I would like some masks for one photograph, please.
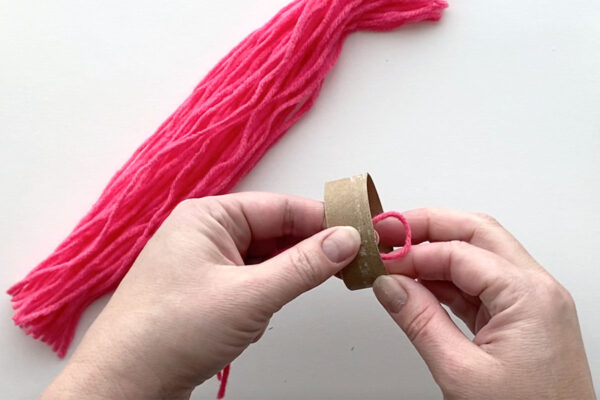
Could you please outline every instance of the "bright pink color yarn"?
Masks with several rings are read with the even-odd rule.
[[[220,382],[220,385],[217,396],[217,399],[222,399],[225,397],[226,389],[228,381],[228,378],[231,366],[227,365],[223,370],[217,373],[217,378]]]
[[[403,246],[399,249],[389,253],[381,253],[380,255],[382,260],[390,260],[399,259],[405,256],[410,250],[412,242],[412,234],[410,225],[406,219],[401,213],[394,211],[388,211],[375,216],[372,220],[374,226],[379,222],[385,219],[390,218],[395,218],[399,220],[402,224],[404,228],[405,232],[405,242]]]
[[[52,346],[60,358],[64,356],[73,337],[78,320],[86,307],[101,296],[115,289],[147,241],[175,206],[184,199],[227,193],[248,172],[283,134],[310,109],[318,95],[325,76],[335,63],[347,35],[358,30],[386,31],[409,22],[439,19],[446,4],[444,0],[296,0],[282,10],[264,26],[249,35],[213,68],[178,109],[137,149],[133,155],[113,177],[93,207],[55,251],[19,282],[9,289],[15,311],[13,321],[28,333]],[[228,369],[222,373],[222,384],[226,383]]]

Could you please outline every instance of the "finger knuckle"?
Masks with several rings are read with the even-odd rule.
[[[173,211],[173,215],[188,215],[196,213],[203,207],[207,200],[204,198],[190,198],[184,200],[177,204]]]
[[[572,312],[575,308],[575,303],[573,298],[569,291],[553,278],[549,276],[546,276],[540,279],[539,287],[541,288],[542,292],[541,297],[546,300],[544,301],[551,310],[558,310],[562,312]]]
[[[290,252],[290,262],[293,268],[294,273],[298,276],[300,281],[305,289],[310,289],[321,280],[321,275],[320,270],[315,262],[307,250],[298,248]]]
[[[177,205],[172,214],[185,220],[196,220],[208,217],[223,224],[229,223],[229,214],[227,209],[225,208],[224,203],[218,196],[209,196],[201,198],[192,198],[184,200]]]
[[[453,240],[448,243],[448,259],[449,257],[448,263],[452,265],[452,261],[461,260],[463,256],[471,250],[472,246],[468,243],[464,241],[458,240]]]
[[[207,197],[205,198],[193,198],[184,200],[177,205],[165,221],[164,224],[172,228],[170,230],[202,233],[207,236],[213,236],[228,232],[231,225],[231,219],[227,211],[216,197]]]
[[[481,224],[488,225],[497,226],[501,226],[501,225],[497,219],[486,213],[478,212],[474,214],[479,220]]]
[[[469,247],[468,243],[461,240],[452,240],[447,243],[449,247],[452,252],[460,253],[464,251]]]
[[[427,329],[434,317],[436,312],[435,308],[431,305],[427,305],[422,309],[412,315],[405,326],[405,332],[408,338],[413,342],[418,341],[422,341],[427,340],[427,336],[430,335],[430,331]]]
[[[284,236],[293,234],[295,230],[295,224],[294,211],[292,206],[290,203],[289,199],[285,199],[284,205],[283,209],[284,209],[283,215],[282,232]]]
[[[575,312],[576,306],[574,299],[569,291],[565,287],[560,286],[558,297],[558,302],[561,309],[567,312]]]
[[[470,244],[466,242],[459,240],[453,240],[446,243],[445,256],[446,258],[445,263],[448,267],[443,269],[443,279],[445,280],[452,281],[453,279],[452,273],[453,265],[461,262],[465,256],[469,252]]]

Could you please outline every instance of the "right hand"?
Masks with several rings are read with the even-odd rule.
[[[446,399],[595,399],[594,389],[581,335],[574,302],[568,291],[535,261],[514,237],[492,218],[484,215],[437,209],[420,209],[404,213],[412,228],[413,242],[418,244],[403,259],[386,261],[386,266],[391,275],[378,277],[373,287],[376,296],[397,324],[401,327],[423,358]],[[376,225],[381,242],[398,246],[403,240],[403,225],[393,220],[385,220]],[[468,326],[475,336],[471,342],[455,325],[440,303],[447,305]]]

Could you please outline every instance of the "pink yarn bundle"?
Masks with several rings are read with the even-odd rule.
[[[265,153],[315,102],[326,75],[337,59],[348,34],[358,30],[387,31],[409,22],[439,19],[446,4],[443,0],[296,0],[282,10],[264,26],[250,34],[213,68],[178,109],[137,150],[114,176],[90,211],[52,254],[9,290],[15,311],[14,322],[36,338],[50,345],[60,358],[64,356],[73,337],[78,320],[86,307],[101,296],[115,289],[145,244],[176,204],[185,199],[226,193],[249,172]]]

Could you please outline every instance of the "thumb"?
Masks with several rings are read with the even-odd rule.
[[[438,382],[448,376],[465,360],[471,360],[475,357],[479,357],[479,348],[469,340],[457,327],[432,293],[421,284],[406,276],[394,275],[384,275],[377,278],[372,288],[378,300],[404,332],[427,364],[434,377]]]
[[[264,262],[259,266],[261,283],[262,288],[268,292],[265,296],[273,300],[272,306],[277,310],[287,303],[301,294],[317,286],[339,271],[353,260],[358,252],[361,241],[358,231],[352,227],[333,227],[308,238],[274,257]]]

